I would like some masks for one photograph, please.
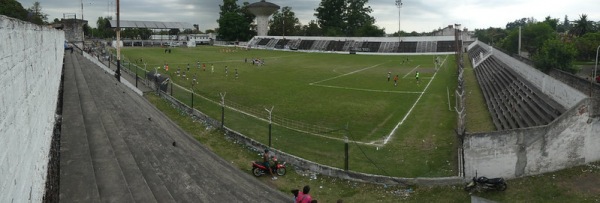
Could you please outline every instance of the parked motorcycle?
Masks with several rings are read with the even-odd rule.
[[[267,168],[261,163],[263,162],[252,161],[252,172],[254,176],[258,177],[265,174],[269,174],[269,172]],[[286,165],[285,167],[286,162],[280,163],[278,162],[276,157],[273,157],[272,161],[273,159],[274,164],[271,165],[271,169],[273,173],[274,174],[278,174],[276,175],[282,176],[286,174]]]
[[[471,181],[466,184],[464,188],[465,191],[471,192],[474,190],[478,192],[480,192],[490,190],[503,191],[507,189],[507,185],[504,179],[502,178],[494,178],[490,179],[486,177],[482,176],[483,177],[478,177],[476,172],[475,178],[474,176]]]

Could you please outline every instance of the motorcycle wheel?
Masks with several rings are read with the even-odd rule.
[[[276,175],[282,176],[286,174],[286,168],[278,168],[276,173],[278,174]]]
[[[505,191],[507,188],[507,184],[505,183],[501,183],[498,187],[497,185],[497,190],[500,191]]]
[[[253,175],[257,177],[261,176],[262,174],[261,169],[257,168],[253,168],[252,171]]]

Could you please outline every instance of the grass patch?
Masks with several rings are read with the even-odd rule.
[[[312,179],[301,171],[297,172],[290,167],[287,174],[273,182],[267,177],[259,177],[258,179],[271,186],[285,193],[289,193],[290,189],[297,189],[310,184],[312,196],[320,202],[334,202],[341,198],[346,202],[470,202],[470,195],[462,190],[462,185],[439,187],[410,187],[388,186],[360,183],[318,175],[316,179]],[[503,192],[490,192],[473,194],[495,201],[506,202],[596,202],[600,201],[600,186],[596,183],[600,182],[600,162],[586,165],[551,173],[508,181],[508,189]],[[222,132],[205,126],[201,123],[196,122],[171,107],[169,103],[152,94],[146,94],[146,98],[178,125],[202,144],[245,172],[250,174],[250,161],[261,159],[258,153],[250,150],[225,138]]]
[[[291,154],[326,165],[343,168],[344,136],[348,136],[351,141],[362,143],[350,145],[350,169],[354,171],[402,177],[431,177],[456,175],[456,144],[454,130],[457,115],[448,108],[454,105],[454,95],[447,95],[457,84],[453,56],[440,56],[441,60],[446,59],[444,66],[436,72],[433,62],[434,56],[386,56],[285,52],[264,50],[238,50],[222,47],[202,46],[195,48],[175,48],[171,54],[165,54],[162,48],[126,48],[121,51],[129,59],[143,59],[149,70],[169,63],[170,72],[160,69],[161,74],[169,75],[175,83],[190,89],[194,75],[199,83],[194,86],[194,107],[215,119],[221,119],[221,107],[217,104],[221,99],[219,94],[225,92],[227,104],[252,115],[243,114],[229,109],[225,110],[225,125],[263,143],[268,143],[267,112],[263,109],[274,106],[273,147]],[[175,86],[172,95],[191,106],[191,93]],[[403,122],[385,146],[371,146],[367,143],[382,144],[399,122]],[[387,82],[387,72],[400,77],[398,86],[394,86],[393,81]],[[248,61],[254,58],[264,59],[266,66],[254,66]],[[321,137],[288,129],[317,130]],[[415,71],[420,71],[420,83],[416,84]],[[239,77],[235,78],[236,68]],[[182,77],[184,70],[187,77]]]
[[[484,95],[483,94],[481,88],[478,83],[471,63],[466,54],[464,54],[464,61],[466,61],[464,71],[465,86],[466,98],[466,108],[467,112],[466,119],[466,128],[467,132],[486,132],[493,131],[496,129],[493,123],[492,118],[487,108]]]

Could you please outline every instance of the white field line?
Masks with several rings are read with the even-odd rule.
[[[416,105],[420,100],[425,92],[426,92],[429,86],[434,79],[437,74],[437,72],[435,72],[432,78],[427,85],[424,90],[419,96],[418,98],[409,110],[405,115],[401,121],[394,127],[390,133],[385,139],[383,143],[383,145],[387,144],[387,143],[395,133],[399,126],[403,124],[404,122],[408,117],[409,116]],[[448,57],[448,54],[442,63],[443,65]]]
[[[403,76],[402,78],[405,78],[411,73],[419,67],[421,66],[419,65],[417,65],[417,66]]]
[[[330,78],[325,79],[320,81],[309,83],[309,85],[312,85],[323,82],[330,80],[331,80],[342,77],[353,74],[359,72],[376,67],[385,63],[382,63],[372,66],[357,70],[344,74],[340,75]]]
[[[317,136],[329,139],[341,141],[345,141],[345,139],[344,138],[340,138],[332,137],[314,133],[301,130],[282,125],[276,122],[272,122],[272,123],[288,129],[300,132]],[[249,113],[226,105],[225,107],[227,108],[238,112],[254,118],[265,122],[270,122],[266,119]],[[221,105],[221,103],[216,101],[214,101],[201,95],[195,94],[194,92],[194,95],[218,105]],[[374,144],[373,142],[369,143],[364,142],[352,141],[353,142],[359,144],[373,146],[383,146],[380,144]],[[171,83],[174,85],[188,92],[192,92],[191,91],[175,83]]]
[[[392,93],[411,94],[419,94],[423,92],[419,92],[401,91],[394,91],[382,90],[370,89],[354,88],[338,86],[323,85],[319,84],[315,84],[311,83],[310,85],[314,86],[318,86],[332,88],[342,89],[351,90],[363,91],[372,92],[388,93]]]

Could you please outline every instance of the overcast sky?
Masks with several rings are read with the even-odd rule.
[[[547,16],[558,18],[562,21],[567,14],[570,20],[577,20],[581,14],[588,14],[588,20],[600,21],[600,5],[598,0],[572,0],[568,1],[544,0],[402,0],[403,4],[401,11],[401,27],[403,31],[428,32],[448,25],[457,23],[469,29],[493,27],[505,27],[506,23],[525,17],[532,17],[541,21]],[[121,20],[137,20],[175,22],[187,22],[193,24],[199,24],[200,30],[213,29],[218,26],[219,6],[224,1],[220,0],[120,0]],[[77,13],[78,19],[81,14],[81,4],[83,1],[83,11],[84,19],[89,21],[90,26],[94,27],[98,16],[115,16],[116,8],[116,0],[37,0],[41,4],[43,12],[49,15],[47,21],[51,21],[55,18],[62,18],[64,13]],[[374,11],[370,14],[375,17],[377,26],[385,29],[386,33],[395,33],[398,29],[399,10],[395,5],[395,0],[370,0],[368,4]],[[304,25],[311,20],[316,20],[314,13],[321,0],[271,0],[269,1],[283,7],[288,5]],[[31,7],[36,0],[17,0],[26,8]],[[238,0],[239,6],[246,0]],[[252,3],[260,0],[247,0]]]

